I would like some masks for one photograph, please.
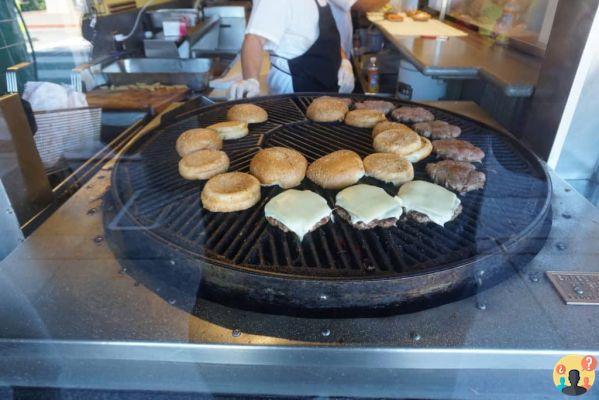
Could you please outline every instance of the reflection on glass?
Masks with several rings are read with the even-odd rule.
[[[500,41],[506,41],[510,38],[534,44],[541,43],[546,45],[548,33],[552,24],[557,0],[451,0],[448,9],[448,15],[454,18],[472,25],[478,28],[480,33],[496,38]]]

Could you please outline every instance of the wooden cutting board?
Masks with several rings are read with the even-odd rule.
[[[424,22],[413,21],[411,18],[407,17],[401,22],[396,22],[384,20],[371,21],[380,28],[384,29],[392,35],[401,36],[441,36],[454,37],[467,36],[466,33],[440,21],[434,19]]]
[[[86,94],[88,105],[91,107],[99,107],[105,109],[152,109],[154,114],[162,111],[171,103],[183,100],[189,89],[181,87],[173,87],[171,88],[165,87],[153,90],[138,88],[131,88],[111,90],[107,89],[98,89],[91,91]]]

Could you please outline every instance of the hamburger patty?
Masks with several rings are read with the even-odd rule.
[[[286,226],[281,222],[274,218],[270,217],[265,217],[268,222],[268,223],[284,231],[285,232],[290,232],[289,228]],[[330,220],[330,216],[328,216],[323,218],[319,221],[311,228],[309,232],[312,232],[322,226],[327,224]]]
[[[379,100],[368,100],[354,104],[356,109],[369,109],[378,111],[384,114],[388,113],[396,107],[390,102]]]
[[[357,229],[362,230],[372,229],[377,227],[386,228],[390,228],[396,225],[398,220],[397,218],[389,218],[381,220],[374,220],[369,223],[360,222],[352,223],[350,214],[346,210],[341,207],[336,206],[336,210],[337,214]]]
[[[475,166],[468,162],[449,160],[444,160],[436,163],[430,163],[426,165],[426,171],[433,181],[438,184],[462,193],[480,189],[484,187],[486,177],[484,173],[476,170]]]
[[[432,222],[428,216],[424,214],[420,213],[416,211],[410,211],[405,214],[405,218],[409,218],[419,223],[425,224],[431,222]],[[461,213],[462,211],[462,207],[460,204],[456,209],[453,216],[452,217],[451,221],[455,220]]]
[[[428,138],[437,139],[447,139],[456,138],[460,136],[461,132],[461,128],[457,126],[448,123],[444,121],[436,120],[434,121],[417,123],[413,125],[414,130],[420,134]]]
[[[450,159],[457,161],[461,161],[480,162],[485,157],[485,153],[479,148],[466,141],[455,139],[445,139],[443,140],[437,140],[433,141],[433,148],[436,154],[441,158]]]
[[[392,111],[391,115],[394,120],[401,122],[415,123],[418,122],[432,121],[435,119],[433,114],[427,110],[421,107],[408,107],[404,106],[396,109]]]

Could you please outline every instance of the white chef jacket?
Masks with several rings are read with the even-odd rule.
[[[246,30],[246,34],[252,34],[260,36],[266,39],[265,50],[280,57],[271,56],[271,64],[275,65],[269,69],[268,83],[271,94],[294,93],[293,85],[286,59],[292,59],[305,53],[314,43],[319,35],[318,21],[319,13],[314,0],[254,0],[252,12]],[[357,0],[317,0],[321,6],[331,3],[352,3]]]
[[[344,50],[347,57],[351,57],[351,51],[353,44],[353,25],[351,15],[351,8],[358,0],[329,0],[335,21],[340,34],[341,45]]]

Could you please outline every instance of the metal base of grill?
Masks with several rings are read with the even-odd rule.
[[[402,222],[395,228],[358,231],[339,220],[311,233],[301,244],[292,236],[266,224],[262,211],[264,204],[282,190],[274,187],[263,188],[263,199],[257,206],[240,213],[222,214],[203,211],[199,201],[202,185],[179,178],[174,144],[178,135],[187,129],[206,126],[224,119],[231,102],[197,109],[193,101],[164,118],[161,126],[131,145],[115,165],[104,218],[108,237],[114,250],[128,261],[131,268],[145,268],[166,282],[184,288],[187,282],[201,282],[199,295],[244,308],[258,308],[271,312],[296,313],[335,312],[340,314],[385,311],[410,311],[463,297],[496,283],[532,258],[544,244],[550,225],[550,182],[542,163],[512,137],[466,118],[428,107],[438,118],[461,126],[464,138],[482,148],[487,156],[481,168],[488,176],[486,189],[461,196],[464,212],[444,228],[433,224],[422,225],[411,221]],[[231,170],[247,171],[252,157],[261,147],[284,146],[298,149],[311,161],[337,149],[351,149],[364,156],[372,152],[370,130],[350,127],[340,124],[316,124],[306,120],[303,114],[313,95],[265,97],[255,101],[269,112],[269,121],[254,127],[246,138],[225,143],[225,150],[231,159]],[[301,186],[322,194],[332,206],[335,192],[321,189],[306,180]],[[416,178],[425,179],[426,160],[416,165]],[[375,184],[395,195],[397,188],[364,178],[364,182]],[[353,96],[358,101],[370,97]]]

